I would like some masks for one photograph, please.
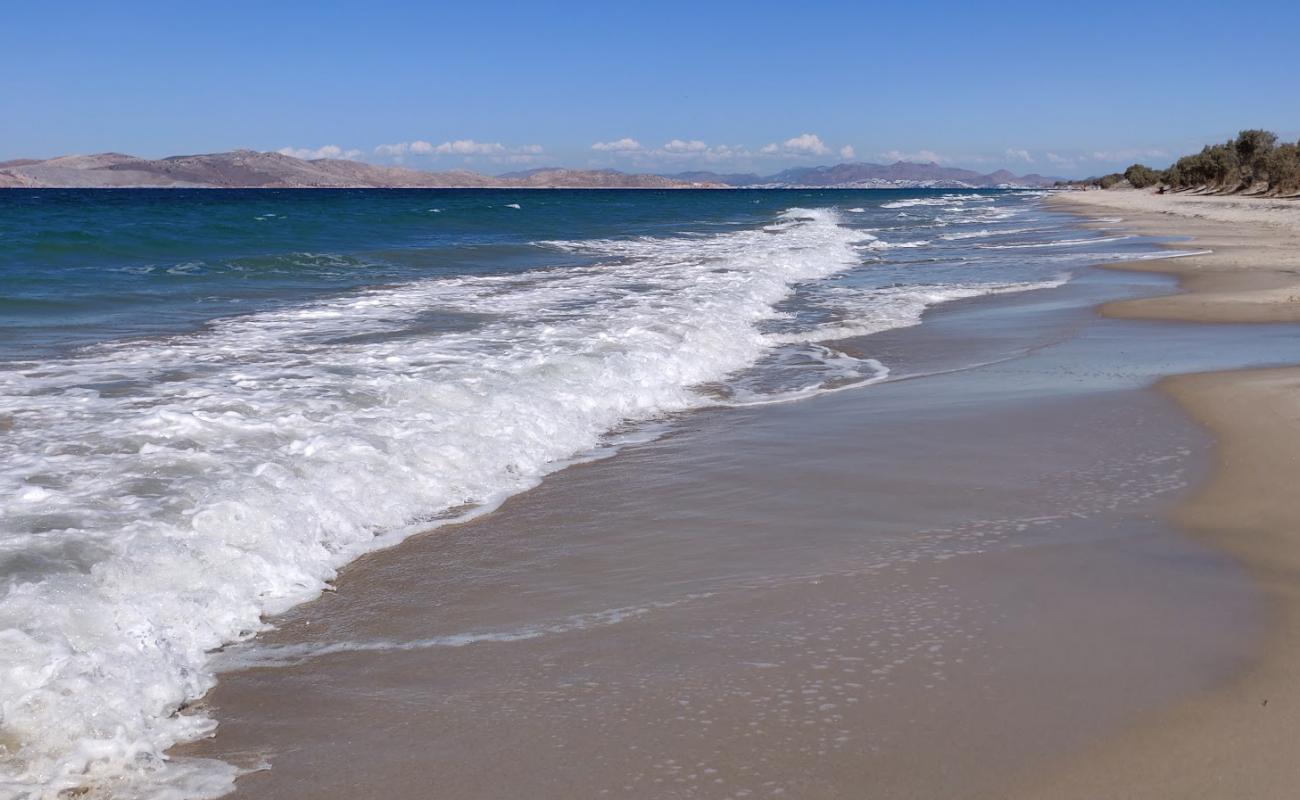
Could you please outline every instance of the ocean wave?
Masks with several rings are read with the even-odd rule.
[[[422,281],[214,322],[198,334],[107,343],[68,357],[0,371],[0,493],[8,498],[0,512],[4,549],[0,554],[0,693],[5,751],[0,770],[3,791],[46,798],[112,781],[119,796],[142,796],[165,780],[197,797],[228,786],[234,772],[224,764],[162,757],[168,746],[206,734],[214,724],[203,712],[183,709],[215,683],[209,652],[263,630],[263,619],[317,596],[346,562],[411,534],[491,507],[602,444],[614,428],[717,402],[698,387],[753,364],[774,345],[757,327],[795,285],[829,276],[859,263],[853,246],[868,236],[845,227],[830,209],[790,209],[766,227],[709,236],[582,243],[603,260],[593,265]],[[429,334],[429,313],[463,314],[475,324]]]
[[[922,198],[911,198],[883,203],[880,207],[888,209],[900,209],[929,206],[949,206],[962,204],[962,200],[956,198],[944,197],[926,197]]]

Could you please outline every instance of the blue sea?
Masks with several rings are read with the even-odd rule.
[[[487,512],[566,465],[607,455],[624,443],[653,436],[662,421],[700,409],[791,402],[833,391],[856,391],[869,404],[872,384],[907,376],[913,367],[873,351],[871,334],[923,323],[930,307],[987,295],[1052,291],[1089,264],[1167,255],[1145,239],[1078,226],[1043,206],[1043,192],[1007,190],[525,191],[471,190],[17,190],[0,192],[0,795],[42,797],[104,784],[123,797],[211,796],[228,787],[233,767],[162,757],[168,747],[209,733],[214,720],[189,706],[213,686],[212,652],[264,629],[264,619],[320,595],[342,565],[418,531]]]

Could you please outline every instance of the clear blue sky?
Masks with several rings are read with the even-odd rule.
[[[1244,127],[1268,127],[1293,138],[1300,134],[1300,2],[821,2],[494,3],[490,2],[73,2],[16,0],[3,4],[4,42],[0,55],[0,159],[115,150],[148,156],[248,148],[312,151],[429,168],[469,167],[486,171],[555,164],[669,171],[698,168],[769,172],[795,164],[930,158],[957,165],[1070,175],[1098,173],[1140,159],[1156,164]]]

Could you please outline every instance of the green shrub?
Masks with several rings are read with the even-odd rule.
[[[1141,189],[1149,187],[1158,183],[1161,181],[1161,174],[1150,168],[1141,164],[1133,164],[1123,173],[1123,177],[1135,188]]]
[[[1257,181],[1266,180],[1269,158],[1276,145],[1277,137],[1274,133],[1259,129],[1242,130],[1232,144],[1240,166],[1242,184],[1247,187]]]
[[[1122,175],[1117,173],[1079,181],[1074,184],[1110,188],[1125,180],[1135,188],[1145,188],[1162,182],[1171,189],[1205,189],[1234,192],[1265,184],[1272,194],[1300,194],[1300,143],[1277,144],[1277,134],[1261,129],[1246,129],[1227,142],[1205,146],[1200,152],[1182,157],[1163,171],[1153,170],[1143,164],[1132,164]]]
[[[1269,191],[1278,194],[1294,194],[1300,192],[1300,143],[1296,144],[1285,144],[1275,148],[1268,154],[1264,167],[1267,177]]]
[[[1191,188],[1196,187],[1237,189],[1241,182],[1240,161],[1233,143],[1206,146],[1200,153],[1180,158],[1169,171],[1172,186],[1176,188]]]

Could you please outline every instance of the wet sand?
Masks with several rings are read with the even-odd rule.
[[[220,684],[205,701],[221,723],[216,738],[180,749],[178,755],[228,758],[251,768],[234,796],[251,798],[896,797],[1003,797],[1012,785],[1168,708],[1231,683],[1276,639],[1257,584],[1224,552],[1183,535],[1166,517],[1212,467],[1212,439],[1152,385],[1163,375],[1287,361],[1297,330],[1291,326],[1177,324],[1099,318],[1092,308],[1117,298],[1168,293],[1171,282],[1160,276],[1089,270],[1061,289],[948,304],[930,313],[924,326],[860,339],[863,353],[900,366],[899,380],[790,405],[709,411],[670,421],[665,435],[603,461],[569,468],[485,518],[415,538],[349,566],[331,594],[278,620],[276,632],[228,652]]]
[[[1211,691],[1149,716],[1077,757],[1037,774],[1018,796],[1038,798],[1277,798],[1294,796],[1300,781],[1300,750],[1295,743],[1300,724],[1300,505],[1294,496],[1300,472],[1300,368],[1280,368],[1185,375],[1164,380],[1160,386],[1213,434],[1218,444],[1212,480],[1176,510],[1176,520],[1198,540],[1232,556],[1248,569],[1267,598],[1268,622],[1263,646],[1249,667]],[[1163,198],[1135,191],[1063,196],[1056,202],[1088,214],[1121,213],[1126,227],[1150,233],[1191,237],[1193,244],[1215,250],[1211,255],[1141,265],[1179,278],[1183,293],[1171,296],[1105,305],[1106,314],[1128,318],[1150,317],[1212,323],[1207,329],[1230,327],[1224,323],[1290,321],[1300,314],[1300,205],[1286,201],[1252,201],[1239,198]],[[1290,327],[1261,325],[1261,331]]]

